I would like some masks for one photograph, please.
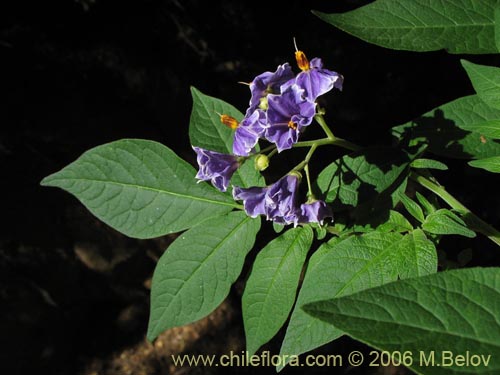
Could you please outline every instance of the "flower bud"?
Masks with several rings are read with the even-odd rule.
[[[256,156],[254,160],[255,169],[259,171],[264,171],[269,165],[269,159],[266,155],[262,154],[260,154]]]
[[[299,182],[302,180],[302,174],[298,171],[293,171],[288,174],[294,176],[298,178]]]
[[[265,96],[259,99],[259,109],[266,111],[268,108],[268,101],[267,96]]]

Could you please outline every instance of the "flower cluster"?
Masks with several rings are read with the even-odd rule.
[[[245,210],[249,216],[256,217],[259,215],[265,215],[267,219],[280,224],[289,224],[294,223],[295,225],[305,223],[316,222],[322,224],[324,219],[332,216],[331,210],[324,201],[316,200],[298,205],[297,198],[298,185],[300,181],[300,177],[293,173],[285,176],[272,185],[265,187],[255,187],[247,188],[233,187],[233,198],[243,201]]]
[[[295,56],[301,72],[295,75],[288,63],[279,66],[275,72],[266,72],[259,75],[249,84],[251,95],[250,103],[243,120],[239,122],[227,115],[220,115],[222,123],[234,130],[233,155],[228,155],[195,147],[200,172],[195,176],[200,180],[210,180],[215,187],[222,191],[226,191],[232,175],[238,168],[242,160],[254,154],[256,146],[260,139],[264,139],[274,144],[278,152],[292,148],[306,127],[311,124],[316,114],[316,99],[334,88],[342,89],[343,77],[339,74],[324,68],[321,59],[315,58],[309,61],[302,51],[296,51]],[[297,224],[313,222],[323,223],[324,218],[332,216],[331,211],[325,202],[310,198],[308,202],[300,205],[297,198],[300,179],[295,173],[290,173],[268,187],[233,188],[234,199],[243,201],[245,210],[249,216],[265,215],[268,220],[283,224]]]

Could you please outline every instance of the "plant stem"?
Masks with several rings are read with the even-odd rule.
[[[267,156],[269,160],[273,155],[277,153],[277,149],[275,149],[277,148],[273,149]]]
[[[322,128],[329,139],[332,140],[336,139],[336,138],[331,130],[326,123],[324,119],[322,114],[316,114],[314,118]]]
[[[335,138],[332,142],[331,144],[334,145],[344,148],[351,151],[358,151],[363,149],[363,147],[357,145],[341,138]]]
[[[259,153],[263,154],[274,149],[276,149],[276,147],[273,143],[273,145],[271,145],[261,150],[260,151]]]
[[[332,140],[328,138],[322,138],[320,139],[308,141],[304,141],[298,142],[293,145],[294,148],[299,147],[310,147],[316,144],[317,146],[332,144]]]
[[[318,146],[317,144],[313,144],[309,151],[308,152],[304,160],[292,169],[291,172],[298,171],[302,170],[308,163],[312,156]]]
[[[312,187],[311,182],[309,170],[309,166],[307,163],[304,167],[304,170],[306,174],[306,178],[308,187],[308,191],[307,195],[308,199],[312,197],[313,197]]]
[[[490,225],[478,217],[454,197],[442,186],[415,172],[410,173],[410,178],[411,178],[425,188],[437,195],[447,203],[451,207],[457,211],[460,212],[464,220],[470,228],[484,235],[496,244],[500,246],[500,232]]]

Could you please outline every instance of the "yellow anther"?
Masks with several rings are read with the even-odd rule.
[[[297,130],[297,124],[291,120],[288,123],[288,127],[294,130]]]

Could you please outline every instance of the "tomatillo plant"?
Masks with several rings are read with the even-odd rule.
[[[500,246],[500,233],[473,213],[448,192],[431,174],[431,169],[446,170],[448,166],[423,154],[472,159],[470,166],[500,172],[500,69],[462,61],[478,94],[449,102],[423,115],[427,122],[412,121],[394,128],[395,147],[361,146],[335,136],[327,121],[328,113],[316,103],[320,95],[340,94],[345,77],[325,67],[320,57],[309,60],[304,52],[295,49],[296,70],[288,62],[257,76],[249,83],[250,101],[244,115],[228,103],[192,89],[193,107],[188,134],[197,157],[198,171],[168,148],[156,142],[132,139],[117,141],[89,150],[73,163],[42,181],[42,185],[59,187],[75,195],[96,217],[129,237],[152,238],[171,233],[182,232],[159,260],[153,277],[148,338],[153,341],[163,330],[193,322],[209,314],[225,299],[239,275],[263,222],[272,222],[277,236],[258,252],[241,299],[248,353],[252,355],[287,323],[280,354],[287,356],[278,370],[298,356],[346,334],[381,350],[413,353],[402,363],[420,373],[459,373],[461,364],[429,367],[416,359],[420,351],[435,351],[434,363],[441,363],[443,350],[459,354],[469,351],[485,356],[474,373],[500,373],[500,268],[438,271],[436,249],[442,236],[453,235],[475,237],[478,232]],[[465,6],[473,0],[462,0],[463,7],[451,2],[379,0],[357,10],[339,15],[318,14],[322,19],[361,38],[384,47],[422,51],[446,48],[453,53],[498,53],[494,0],[474,2],[474,13]],[[273,181],[265,181],[261,171],[273,168],[275,154],[301,152],[305,157],[296,165],[287,166],[288,172]],[[317,148],[335,147],[346,152],[316,175],[310,173]],[[321,127],[324,138],[307,139],[307,128]],[[449,129],[439,128],[439,116],[449,121]],[[471,33],[480,26],[482,33]]]

